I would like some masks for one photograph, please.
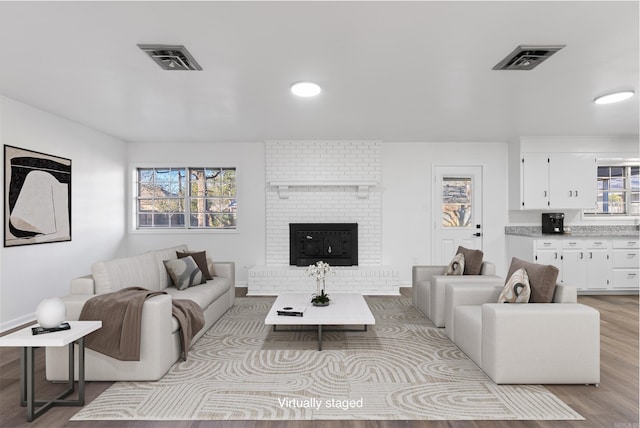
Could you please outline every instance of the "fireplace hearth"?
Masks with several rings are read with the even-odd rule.
[[[297,266],[307,266],[321,260],[326,262],[333,266],[358,266],[358,230],[357,223],[290,223],[290,265]]]

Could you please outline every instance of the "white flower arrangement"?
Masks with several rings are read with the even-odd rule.
[[[332,268],[329,264],[323,261],[318,261],[315,265],[313,264],[308,266],[306,270],[306,275],[315,277],[318,280],[325,279],[327,275],[333,273]]]
[[[325,292],[325,279],[328,275],[333,273],[331,266],[327,263],[323,261],[319,261],[314,265],[309,265],[306,270],[306,274],[316,278],[317,293],[312,298],[311,302],[316,306],[325,306],[329,304],[330,298]]]

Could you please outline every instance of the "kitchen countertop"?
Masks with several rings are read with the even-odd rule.
[[[570,226],[571,232],[562,234],[541,234],[541,226],[505,226],[505,235],[539,238],[543,237],[548,238],[560,239],[567,238],[599,238],[603,237],[610,238],[639,238],[640,230],[640,225],[591,225],[587,226]]]

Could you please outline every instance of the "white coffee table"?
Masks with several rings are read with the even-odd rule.
[[[84,344],[84,337],[103,326],[101,321],[68,321],[71,328],[67,330],[37,335],[33,335],[31,328],[37,325],[30,326],[0,338],[0,347],[23,347],[20,366],[21,380],[21,406],[27,406],[27,419],[29,423],[53,406],[84,406],[84,365],[85,361]],[[35,400],[34,379],[34,349],[40,347],[60,347],[65,345],[69,346],[69,376],[68,387],[63,393],[48,401]],[[74,342],[79,344],[78,393],[78,398],[74,400],[63,400],[74,392]],[[36,412],[36,405],[40,407]]]
[[[368,325],[375,325],[375,319],[362,295],[358,293],[335,293],[330,295],[331,301],[328,306],[316,307],[311,304],[311,293],[285,293],[279,295],[265,318],[265,325],[272,325],[275,332],[277,326],[286,326],[317,325],[318,337],[318,351],[322,350],[322,338],[323,326],[338,325],[363,325],[364,329],[356,331],[366,331]],[[285,307],[306,307],[303,317],[278,315],[277,311]],[[355,331],[353,330],[341,329],[340,331]]]

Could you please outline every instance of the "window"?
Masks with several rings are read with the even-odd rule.
[[[444,176],[442,180],[442,227],[470,227],[472,219],[472,177],[448,177]]]
[[[602,165],[597,168],[598,173],[597,182],[597,209],[584,213],[588,215],[613,216],[636,216],[640,215],[640,193],[639,166],[617,165]]]
[[[136,193],[136,218],[138,230],[151,229],[235,229],[237,217],[236,208],[236,168],[171,168],[137,168]]]

